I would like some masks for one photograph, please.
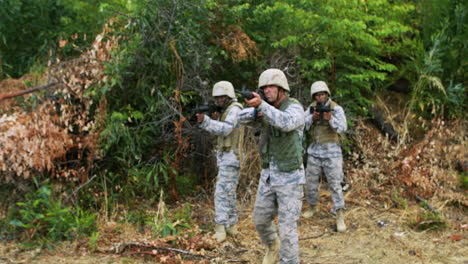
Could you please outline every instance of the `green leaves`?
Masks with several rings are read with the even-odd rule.
[[[42,186],[37,190],[26,195],[24,202],[18,202],[19,212],[19,218],[11,220],[9,224],[19,228],[23,231],[28,230],[25,234],[29,240],[33,240],[40,243],[46,243],[60,240],[61,239],[74,239],[81,235],[87,235],[92,233],[95,229],[96,220],[95,215],[87,212],[78,207],[73,209],[71,206],[63,207],[60,200],[55,199],[50,189],[50,186]]]
[[[389,74],[397,70],[398,65],[390,59],[412,43],[402,44],[406,38],[414,32],[409,22],[415,7],[410,4],[391,3],[387,0],[363,1],[290,1],[263,1],[259,4],[252,5],[254,16],[245,18],[248,23],[244,26],[264,52],[268,56],[282,48],[293,56],[299,66],[300,76],[305,87],[309,87],[310,83],[320,79],[326,81],[332,89],[334,94],[347,95],[343,99],[358,102],[371,102],[360,98],[369,96],[369,92],[383,86],[389,79]],[[358,112],[358,105],[352,104],[354,112]],[[338,91],[344,88],[344,92]]]
[[[90,44],[105,22],[114,14],[100,8],[100,4],[106,4],[114,10],[125,10],[126,0],[107,0],[103,1],[91,0],[63,0],[59,1],[51,0],[3,0],[0,6],[0,55],[0,79],[8,76],[19,77],[28,72],[31,66],[38,62],[45,63],[48,56],[67,55],[76,55],[78,50]],[[59,50],[57,42],[61,39],[70,40],[69,44]]]

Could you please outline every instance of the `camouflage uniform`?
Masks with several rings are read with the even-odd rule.
[[[322,171],[325,174],[331,194],[333,202],[332,212],[334,212],[338,209],[345,209],[345,205],[341,183],[343,179],[343,167],[342,150],[337,142],[320,143],[311,139],[311,142],[307,142],[308,146],[307,151],[308,156],[307,160],[306,177],[306,197],[309,204],[313,206],[317,205],[319,201],[319,182]],[[343,108],[335,104],[331,118],[328,122],[333,131],[338,134],[345,132],[347,130],[347,126],[345,114]],[[305,122],[306,132],[311,130],[314,122],[309,107],[306,112]],[[325,105],[330,105],[332,101],[329,98]]]
[[[304,168],[301,163],[298,169],[286,172],[279,169],[278,162],[274,158],[262,169],[256,199],[253,218],[258,232],[263,242],[267,245],[271,245],[278,235],[273,221],[275,216],[278,215],[279,223],[280,250],[279,251],[280,263],[299,263],[299,251],[297,227],[297,221],[300,215],[302,204],[304,178]],[[241,123],[247,123],[253,120],[257,111],[263,114],[262,121],[275,128],[283,132],[297,131],[300,137],[303,138],[304,120],[304,111],[302,105],[298,102],[290,104],[284,111],[277,109],[263,100],[257,109],[249,108],[242,110],[239,117]]]
[[[227,151],[223,151],[222,149],[216,149],[216,155],[218,168],[218,172],[216,184],[214,201],[215,205],[215,220],[216,224],[220,224],[228,228],[238,222],[238,213],[236,209],[236,190],[240,175],[240,165],[237,150],[231,149]],[[207,116],[205,116],[204,120],[200,125],[201,128],[219,137],[228,136],[234,131],[232,130],[239,128],[238,115],[241,110],[240,106],[236,105],[225,110],[228,112],[224,121],[218,120],[214,120]]]

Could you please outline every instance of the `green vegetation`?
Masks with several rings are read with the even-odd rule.
[[[98,175],[97,179],[79,191],[74,205],[64,206],[51,185],[36,186],[10,211],[14,219],[8,227],[23,231],[25,238],[44,242],[75,238],[80,233],[90,236],[89,244],[95,249],[99,234],[95,229],[95,213],[103,210],[107,216],[114,214],[116,204],[125,203],[129,210],[126,221],[144,228],[150,226],[156,237],[176,234],[190,225],[190,206],[171,216],[164,206],[156,215],[138,207],[141,199],[153,207],[163,200],[174,200],[194,193],[198,184],[207,189],[211,186],[199,165],[203,163],[209,177],[213,178],[215,169],[208,156],[209,144],[197,144],[198,135],[194,132],[193,125],[184,119],[190,115],[190,108],[210,98],[212,83],[222,79],[231,80],[238,91],[244,83],[248,89],[255,90],[259,71],[272,67],[286,71],[292,89],[292,95],[305,103],[310,101],[310,86],[313,81],[324,80],[329,84],[333,95],[349,115],[350,128],[355,116],[367,118],[377,93],[390,87],[400,79],[407,79],[410,92],[408,117],[416,113],[427,120],[437,117],[448,120],[464,118],[467,101],[466,91],[467,25],[467,2],[454,0],[404,1],[375,0],[364,1],[230,0],[200,0],[188,1],[154,0],[129,1],[125,0],[3,0],[0,6],[0,79],[17,78],[33,70],[44,71],[48,61],[74,59],[91,44],[106,22],[113,20],[112,35],[119,41],[112,51],[112,60],[105,64],[106,80],[94,84],[86,92],[94,99],[92,108],[105,107],[98,154],[86,161],[93,164],[85,176]],[[440,228],[444,226],[444,220],[437,215],[423,214],[409,225],[417,229]],[[23,111],[31,111],[46,97],[60,96],[45,92],[20,102]],[[408,209],[408,204],[395,189],[393,200],[399,208]],[[71,181],[66,184],[68,194],[83,182]],[[41,176],[65,181],[51,170]],[[352,139],[346,139],[344,152],[351,153]],[[460,176],[461,186],[466,189],[466,172]],[[54,100],[59,108],[61,97]],[[168,195],[160,198],[161,189]],[[74,157],[90,153],[74,153]],[[76,104],[82,103],[76,98],[72,98]]]
[[[29,72],[30,67],[36,64],[45,64],[48,59],[65,56],[72,56],[77,54],[91,43],[103,24],[113,15],[111,12],[125,9],[127,0],[77,0],[3,0],[0,6],[0,57],[0,79],[6,76],[17,77]],[[67,40],[71,42],[63,49],[58,52],[59,40]]]
[[[56,198],[52,192],[50,186],[45,185],[38,188],[36,191],[26,194],[24,201],[17,203],[19,209],[17,218],[12,220],[10,224],[19,228],[20,231],[24,231],[27,241],[38,241],[39,243],[47,245],[49,243],[64,239],[68,240],[77,238],[81,236],[89,236],[96,228],[95,215],[87,212],[79,207],[63,206],[61,200]]]
[[[433,231],[440,230],[445,228],[449,226],[449,225],[443,216],[438,213],[436,213],[429,211],[425,211],[420,213],[414,218],[409,220],[408,226],[418,231],[430,230]]]

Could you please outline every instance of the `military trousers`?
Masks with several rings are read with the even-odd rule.
[[[237,201],[237,197],[236,192],[238,183],[240,176],[240,168],[233,166],[219,166],[217,178],[216,183],[214,199],[215,209],[215,224],[221,224],[228,228],[238,222],[238,214],[236,206]]]
[[[263,241],[268,247],[274,242],[278,235],[276,227],[273,221],[276,216],[278,216],[278,221],[280,244],[279,257],[282,264],[299,264],[299,249],[297,227],[297,222],[301,212],[303,192],[303,185],[296,184],[277,186],[272,186],[267,182],[261,180],[257,192],[253,219],[258,233]]]
[[[343,180],[343,163],[342,156],[330,158],[319,158],[309,155],[308,154],[307,167],[305,172],[306,182],[306,197],[307,201],[310,205],[315,206],[319,203],[319,195],[320,177],[322,173],[326,176],[329,189],[330,190],[333,203],[332,212],[334,212],[338,209],[345,209],[345,203],[341,183]]]

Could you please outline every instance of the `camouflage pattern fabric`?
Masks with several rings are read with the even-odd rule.
[[[307,160],[306,177],[306,194],[307,202],[311,205],[317,205],[319,202],[319,193],[320,177],[323,172],[327,179],[328,186],[330,191],[333,202],[332,213],[333,213],[338,209],[345,209],[345,203],[341,183],[343,179],[342,159],[341,157],[329,158],[319,158],[309,155]]]
[[[309,144],[307,150],[307,154],[316,157],[321,158],[342,157],[342,151],[340,146],[336,143],[327,143],[321,144],[318,143],[314,144]],[[346,117],[342,106],[336,105],[329,121],[330,125],[335,132],[339,134],[343,133],[347,130],[347,126]],[[306,111],[305,123],[305,127],[307,131],[310,129],[313,122],[312,115],[310,112],[310,106]],[[325,105],[329,105],[331,100],[329,100]]]
[[[309,204],[314,205],[318,205],[319,191],[319,184],[321,173],[325,174],[332,197],[333,203],[332,212],[334,212],[338,209],[345,209],[345,205],[341,183],[343,180],[343,164],[342,151],[340,145],[336,143],[326,143],[322,144],[318,143],[310,143],[307,149],[308,159],[307,157],[306,182],[306,197]],[[329,124],[334,131],[339,134],[344,133],[347,129],[346,117],[343,109],[340,105],[336,105],[332,114]],[[310,129],[313,122],[309,107],[306,112],[305,123],[306,130]],[[325,105],[329,105],[331,100],[329,99]]]
[[[205,115],[204,121],[199,125],[200,128],[205,130],[211,134],[219,136],[226,136],[230,134],[235,127],[236,129],[239,125],[239,112],[241,111],[240,107],[232,107],[229,112],[224,122],[219,121],[211,119],[209,116]],[[232,166],[239,167],[240,164],[237,153],[232,150],[227,152],[219,151],[216,152],[217,163],[218,167],[221,166]]]
[[[264,100],[257,109],[258,112],[263,114],[263,116],[269,124],[278,128],[284,132],[288,132],[294,130],[298,131],[299,135],[303,136],[304,122],[304,111],[302,105],[296,103],[289,106],[284,112],[277,109],[266,102]],[[276,164],[274,160],[272,160],[268,169],[270,172],[263,177],[268,177],[272,186],[277,186],[293,184],[305,184],[304,170],[303,165],[300,169],[289,172],[281,172]],[[251,107],[242,110],[239,114],[239,119],[241,124],[252,125],[255,115],[255,109]],[[261,122],[256,122],[256,125],[261,125]]]
[[[214,199],[215,207],[215,224],[223,224],[227,228],[237,223],[238,219],[238,213],[236,207],[237,198],[236,195],[236,190],[240,175],[240,164],[238,156],[233,149],[227,152],[223,151],[217,151],[216,153],[218,172],[215,189],[215,195]],[[241,110],[240,107],[232,107],[229,112],[224,122],[214,120],[205,115],[204,121],[200,124],[200,128],[205,130],[214,135],[223,136],[229,135],[233,129],[239,126],[238,114]]]
[[[262,170],[255,203],[253,219],[255,223],[257,231],[265,244],[269,245],[275,240],[278,235],[276,228],[273,222],[274,217],[278,214],[279,224],[279,235],[281,241],[279,253],[280,257],[280,263],[299,264],[299,249],[297,227],[297,221],[300,215],[302,205],[303,191],[303,184],[305,184],[304,167],[290,172],[280,172],[274,160],[271,160],[268,168]],[[256,110],[263,114],[263,118],[271,125],[285,132],[296,130],[302,137],[304,126],[304,111],[302,105],[296,103],[292,104],[283,112],[263,101]],[[240,112],[239,117],[241,124],[251,124],[255,117],[255,108],[246,108]]]
[[[214,200],[215,206],[215,223],[225,225],[226,229],[238,222],[238,213],[236,207],[237,196],[236,193],[237,186],[240,176],[240,172],[239,167],[229,166],[220,166],[218,169],[218,174],[216,184]]]
[[[273,186],[268,182],[260,180],[255,203],[253,219],[256,225],[256,229],[265,245],[270,245],[276,238],[278,234],[275,225],[273,221],[276,215],[278,215],[278,222],[280,242],[280,247],[279,254],[281,263],[299,264],[299,249],[297,227],[297,221],[299,218],[302,206],[303,189],[303,185],[295,185]],[[264,175],[268,173],[264,171],[262,174],[262,180]]]

